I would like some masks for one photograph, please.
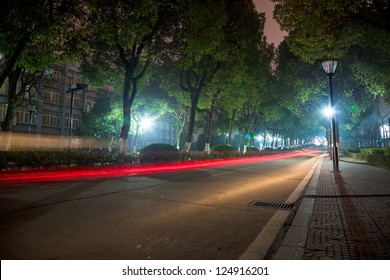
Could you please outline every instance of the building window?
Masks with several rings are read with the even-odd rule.
[[[81,125],[81,115],[73,114],[72,123],[72,129],[76,129],[80,127]],[[65,127],[68,128],[69,128],[69,118],[70,114],[68,113],[66,113],[65,116]]]
[[[69,85],[77,83],[81,83],[80,74],[79,72],[71,70],[68,70],[68,83]]]
[[[15,112],[14,118],[17,124],[29,124],[30,112],[24,107],[20,107],[16,109]],[[35,113],[32,113],[31,116],[31,124],[35,124],[36,122],[36,117]]]
[[[51,90],[47,90],[43,92],[43,100],[48,103],[52,103],[54,104],[61,105],[61,94],[53,91]]]
[[[16,109],[15,112],[16,122],[20,124],[28,124],[29,122],[29,112],[23,109]]]
[[[62,81],[62,72],[59,70],[54,70],[53,75],[53,79],[56,81]]]
[[[73,107],[76,108],[82,108],[82,96],[79,94],[74,94],[73,99]],[[69,108],[70,106],[71,97],[69,94],[66,98],[66,104]]]
[[[79,115],[73,114],[73,120],[72,118],[73,126],[72,124],[73,129],[78,129],[81,125],[81,115]]]
[[[82,100],[80,95],[75,95],[74,97],[73,104],[74,108],[82,108]]]
[[[86,99],[86,103],[84,109],[85,112],[90,112],[94,107],[96,103],[96,100],[95,99],[91,97],[87,97]]]
[[[60,119],[59,114],[58,112],[50,111],[45,110],[45,111],[42,112],[42,123],[44,126],[59,127],[60,125]]]
[[[61,94],[52,92],[50,92],[50,99],[51,103],[52,103],[56,104],[61,105]]]

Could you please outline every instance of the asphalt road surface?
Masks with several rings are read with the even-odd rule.
[[[141,175],[94,179],[84,179],[77,181],[37,183],[6,185],[0,186],[0,258],[5,259],[141,259],[178,260],[201,259],[239,259],[247,250],[276,213],[284,210],[252,206],[253,201],[284,203],[306,176],[318,159],[318,154],[302,154],[296,157],[263,162],[187,170],[175,172],[146,174]]]

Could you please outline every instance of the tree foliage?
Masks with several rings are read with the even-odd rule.
[[[81,125],[79,129],[78,133],[84,136],[88,136],[98,140],[105,140],[111,142],[117,142],[119,136],[118,129],[120,126],[122,116],[120,107],[118,102],[113,98],[109,96],[103,96],[99,96],[95,105],[90,112],[85,112],[82,117]]]
[[[35,1],[21,0],[2,0],[0,6],[0,87],[16,65],[31,71],[39,70],[60,60],[74,58],[79,50],[83,49],[84,45],[80,38],[82,30],[84,16],[83,15],[84,10],[80,0],[67,0],[63,1],[55,0],[39,0]]]
[[[290,34],[288,42],[294,53],[306,61],[312,62],[318,59],[330,57],[337,58],[343,58],[351,46],[370,47],[381,51],[384,56],[390,57],[390,49],[386,46],[390,46],[390,12],[389,1],[385,0],[368,1],[354,0],[339,1],[335,0],[310,0],[306,1],[294,0],[273,0],[276,4],[274,14],[275,18],[282,28]]]

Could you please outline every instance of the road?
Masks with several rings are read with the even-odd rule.
[[[319,159],[318,154],[302,154],[295,157],[261,162],[187,170],[172,172],[78,180],[73,181],[20,184],[0,187],[0,259],[182,259],[239,259],[253,243],[275,214],[288,211],[254,206],[250,203],[254,201],[284,203],[297,188]]]

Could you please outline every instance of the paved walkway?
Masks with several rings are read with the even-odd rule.
[[[366,260],[379,259],[390,259],[390,170],[378,168],[359,163],[344,160],[340,161],[340,173],[332,173],[333,166],[331,160],[324,158],[317,168],[306,191],[287,234],[273,259],[307,259],[311,260],[324,259],[362,259]]]

